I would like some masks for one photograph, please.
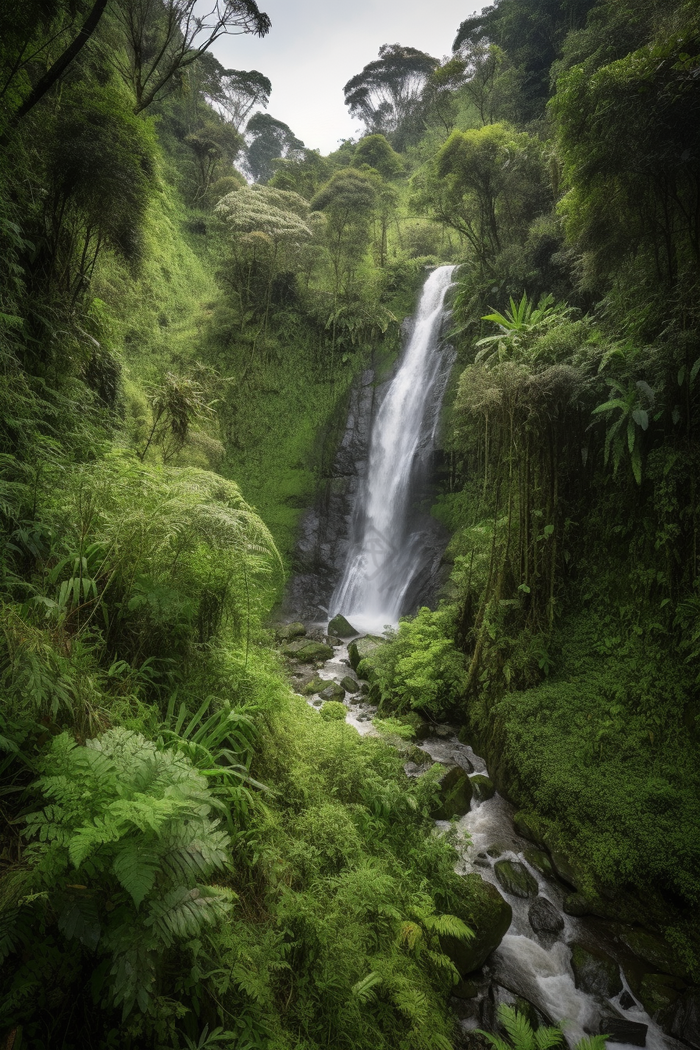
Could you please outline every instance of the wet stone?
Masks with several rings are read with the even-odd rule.
[[[319,642],[313,640],[303,639],[299,639],[289,643],[282,648],[283,655],[291,658],[303,663],[313,663],[330,659],[333,655],[333,651],[331,647]]]
[[[588,903],[584,896],[575,892],[565,897],[563,903],[563,909],[566,914],[575,917],[582,917],[590,914],[590,908]]]
[[[351,693],[356,693],[359,689],[359,684],[355,679],[348,675],[347,675],[341,680],[340,684],[346,692]]]
[[[609,1017],[603,1017],[600,1022],[599,1033],[610,1037],[610,1042],[620,1042],[642,1047],[646,1046],[647,1025],[621,1018]]]
[[[532,928],[535,932],[558,933],[565,927],[565,921],[552,903],[545,898],[538,896],[529,907],[528,916]]]
[[[331,681],[319,694],[320,698],[325,701],[335,701],[342,702],[345,696],[345,691],[342,685]]]
[[[445,773],[438,782],[439,788],[439,797],[431,813],[434,820],[449,820],[454,816],[461,816],[469,811],[472,795],[472,788],[470,780],[464,770],[457,766],[452,766]]]
[[[341,638],[347,638],[357,636],[359,633],[348,621],[345,617],[339,614],[337,615],[329,622],[327,630],[329,635],[339,636]]]
[[[538,884],[522,863],[505,860],[500,860],[493,866],[499,882],[505,891],[510,894],[522,898],[527,898],[536,896],[538,892]]]
[[[307,635],[307,630],[304,624],[300,622],[293,622],[284,625],[280,625],[276,630],[277,637],[281,640],[291,641],[293,639]]]
[[[616,996],[622,991],[623,987],[617,962],[602,950],[576,943],[572,945],[571,965],[574,973],[575,984],[577,988],[589,994],[609,998]]]
[[[543,875],[551,877],[554,873],[550,858],[544,851],[533,848],[526,848],[523,853],[525,860],[534,868]]]
[[[474,796],[479,803],[491,799],[495,793],[495,786],[489,778],[480,774],[470,777]]]
[[[509,847],[502,843],[494,843],[487,848],[486,852],[489,857],[494,858],[500,858],[504,852],[506,852]]]
[[[619,999],[619,1004],[622,1009],[627,1010],[638,1007],[636,1001],[628,991],[625,989]]]

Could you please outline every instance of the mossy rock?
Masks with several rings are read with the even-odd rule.
[[[433,765],[433,760],[429,754],[420,748],[412,744],[410,744],[406,754],[407,759],[417,765]]]
[[[340,684],[347,693],[357,693],[359,690],[359,683],[355,679],[348,675],[347,675],[341,680]]]
[[[332,647],[319,642],[307,639],[300,639],[289,643],[282,648],[282,654],[288,658],[295,659],[303,663],[309,663],[324,662],[330,659],[333,655],[333,651]]]
[[[577,893],[568,894],[564,899],[563,904],[563,909],[566,914],[575,917],[582,917],[591,914],[590,906],[588,900],[581,894]]]
[[[542,932],[550,934],[557,934],[564,929],[565,921],[554,906],[548,899],[538,896],[529,907],[528,914],[530,925],[535,932]]]
[[[617,962],[601,949],[574,943],[571,948],[571,965],[574,973],[575,987],[588,994],[608,999],[617,995],[624,989]]]
[[[495,794],[495,786],[489,777],[478,773],[470,778],[474,797],[480,802],[491,799]]]
[[[430,814],[435,820],[449,820],[454,816],[461,816],[469,811],[472,797],[472,786],[468,776],[461,767],[451,766],[438,781],[439,789],[439,797]]]
[[[347,714],[347,709],[344,704],[337,701],[330,700],[324,703],[319,712],[322,718],[327,721],[344,721]]]
[[[554,870],[549,855],[544,851],[533,848],[528,848],[524,850],[523,855],[526,861],[539,872],[544,875],[550,877],[554,876]]]
[[[304,695],[309,696],[320,692],[328,686],[329,681],[318,676],[314,676],[304,687],[303,691]]]
[[[635,955],[654,968],[668,974],[680,977],[687,976],[687,968],[678,958],[677,954],[667,942],[642,929],[624,930],[620,936],[622,941]]]
[[[281,640],[290,641],[296,638],[302,637],[306,635],[306,626],[300,622],[293,622],[291,623],[279,626],[276,630],[277,637]]]
[[[385,640],[377,636],[366,635],[351,642],[348,648],[348,652],[350,663],[353,669],[357,671],[358,665],[367,658],[380,646],[384,644]]]
[[[356,673],[358,677],[370,683],[373,683],[377,681],[377,674],[370,659],[366,658],[360,661],[355,669]]]
[[[536,881],[524,865],[516,861],[500,860],[494,864],[494,870],[500,884],[507,893],[525,899],[537,896],[538,892],[538,885]]]
[[[328,623],[327,634],[330,636],[337,636],[342,639],[356,636],[360,633],[349,623],[345,617],[341,615],[337,615]]]
[[[345,695],[345,690],[341,684],[334,682],[326,683],[326,687],[319,693],[320,698],[325,701],[334,701],[343,702]]]
[[[544,837],[546,828],[536,815],[522,811],[514,813],[513,822],[516,833],[522,837],[534,843],[541,848],[546,848]]]
[[[679,998],[684,986],[677,978],[667,974],[652,973],[643,975],[638,994],[644,1008],[652,1016],[663,1010],[667,1011]]]
[[[498,946],[509,929],[512,919],[512,908],[493,885],[485,881],[476,873],[471,873],[462,879],[462,900],[453,907],[454,913],[465,922],[475,935],[471,940],[464,941],[448,936],[440,937],[442,949],[454,963],[461,977],[465,978],[479,969]]]

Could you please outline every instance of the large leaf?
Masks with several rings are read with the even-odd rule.
[[[160,863],[160,857],[156,851],[147,847],[143,843],[133,839],[122,842],[120,851],[114,861],[113,866],[113,872],[122,886],[131,896],[137,909],[153,887]]]

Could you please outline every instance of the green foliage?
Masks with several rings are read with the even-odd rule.
[[[65,734],[56,738],[43,761],[38,787],[47,803],[42,810],[27,815],[27,889],[33,894],[38,921],[44,924],[43,906],[56,912],[58,927],[67,941],[76,941],[86,950],[109,959],[102,971],[105,991],[126,1017],[137,1003],[143,1012],[151,1008],[160,956],[180,942],[192,942],[206,926],[220,921],[229,909],[232,896],[228,890],[207,885],[205,879],[228,865],[228,836],[210,819],[211,803],[205,780],[186,758],[158,748],[142,736],[123,729],[114,729],[80,747]]]
[[[342,702],[334,701],[327,701],[322,706],[319,712],[322,718],[326,721],[344,721],[347,714],[347,709]]]
[[[457,702],[465,683],[463,658],[447,636],[444,613],[434,613],[423,607],[413,619],[402,621],[395,635],[373,655],[377,677],[381,689],[383,706],[402,712],[418,710],[435,719],[442,719]]]

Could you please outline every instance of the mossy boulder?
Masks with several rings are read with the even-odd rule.
[[[341,684],[334,682],[330,682],[326,686],[319,694],[320,698],[325,701],[334,701],[343,702],[345,695],[345,690]]]
[[[329,685],[329,681],[318,676],[314,676],[304,687],[303,691],[304,695],[308,696],[319,693]]]
[[[431,816],[437,820],[449,820],[454,816],[461,816],[469,811],[472,797],[472,787],[469,777],[461,767],[451,765],[438,780],[439,796],[431,811]]]
[[[544,825],[536,815],[522,811],[518,811],[513,818],[513,822],[516,833],[541,848],[546,848],[544,837],[546,829]]]
[[[672,1004],[658,1012],[656,1018],[664,1031],[678,1039],[682,1039],[694,1048],[700,1048],[700,990],[696,987],[687,990],[676,999]]]
[[[290,642],[282,648],[282,654],[291,659],[295,659],[303,663],[309,663],[324,662],[330,659],[333,655],[333,651],[332,647],[316,641],[308,639],[301,639]]]
[[[495,793],[495,786],[489,777],[478,773],[470,778],[474,797],[479,802],[485,801],[491,799]]]
[[[568,895],[564,898],[563,905],[563,909],[566,914],[575,917],[582,917],[591,914],[590,904],[583,895],[578,893],[573,893]]]
[[[462,878],[462,898],[457,906],[452,906],[454,911],[473,931],[475,937],[466,941],[447,936],[440,937],[442,949],[454,963],[461,977],[466,977],[479,969],[501,942],[512,922],[512,909],[493,885],[484,881],[476,872]]]
[[[525,860],[533,867],[542,874],[549,877],[554,876],[554,870],[549,855],[544,851],[533,848],[526,848],[523,853]]]
[[[347,709],[343,703],[331,700],[324,703],[319,712],[322,718],[327,721],[344,721],[347,714]]]
[[[367,659],[380,646],[384,644],[384,639],[377,636],[367,635],[352,641],[348,647],[348,652],[350,663],[353,669],[356,670],[361,661]]]
[[[679,959],[677,954],[666,941],[642,929],[632,929],[623,931],[620,936],[623,943],[638,957],[655,969],[681,978],[687,975],[687,968]]]
[[[679,998],[684,986],[677,978],[667,974],[654,973],[643,975],[638,991],[639,997],[646,1011],[652,1016],[662,1011],[667,1011]]]
[[[276,630],[277,637],[281,640],[291,641],[296,638],[302,637],[306,635],[306,626],[300,622],[294,622],[278,626]]]
[[[617,995],[624,989],[617,962],[606,953],[597,947],[587,946],[575,942],[571,949],[571,964],[573,971],[576,988],[588,994],[608,999]]]
[[[359,683],[355,679],[348,675],[347,675],[341,680],[340,684],[347,693],[357,693],[359,690]]]
[[[327,634],[330,636],[336,636],[340,638],[347,638],[357,636],[359,633],[347,620],[343,615],[337,615],[328,623]]]
[[[500,860],[494,864],[495,874],[500,884],[507,893],[520,898],[528,898],[538,896],[538,885],[536,881],[524,865],[516,861]]]

